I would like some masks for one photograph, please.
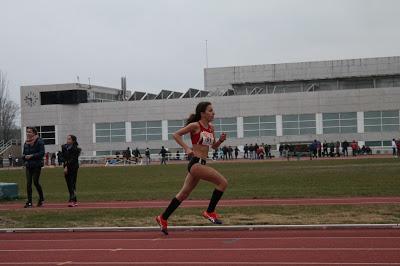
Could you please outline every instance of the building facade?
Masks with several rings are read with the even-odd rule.
[[[253,143],[265,143],[270,144],[310,142],[314,139],[332,141],[356,140],[361,144],[377,147],[390,146],[391,139],[400,137],[400,57],[375,58],[265,65],[210,68],[204,70],[204,82],[205,90],[190,89],[185,93],[163,90],[158,95],[140,92],[135,92],[124,100],[119,97],[121,91],[117,89],[79,84],[67,84],[21,87],[21,115],[22,131],[28,126],[37,126],[42,136],[47,142],[47,152],[57,152],[69,133],[77,136],[84,155],[91,156],[108,155],[129,147],[143,149],[147,147],[157,151],[162,145],[173,150],[179,147],[172,139],[171,134],[184,125],[184,120],[193,112],[197,103],[201,101],[211,101],[216,112],[215,126],[217,135],[221,132],[227,132],[228,138],[226,145],[236,146]],[[56,91],[85,90],[86,94],[81,94],[81,98],[88,97],[79,103],[43,103],[43,93]]]

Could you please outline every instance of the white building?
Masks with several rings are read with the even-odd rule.
[[[26,86],[21,86],[21,121],[23,131],[28,126],[38,126],[42,137],[47,143],[46,151],[57,152],[68,134],[76,135],[85,155],[105,155],[129,147],[143,149],[147,147],[158,151],[162,145],[173,149],[179,147],[171,138],[171,133],[183,126],[184,121],[200,101],[210,101],[214,106],[217,118],[214,122],[218,134],[222,131],[227,131],[229,138],[225,144],[234,146],[255,143],[275,144],[289,142],[310,142],[315,139],[331,141],[356,140],[360,143],[375,147],[390,146],[391,138],[399,138],[400,82],[400,57],[374,58],[297,63],[209,68],[204,70],[204,82],[205,90],[190,89],[185,93],[163,90],[158,95],[140,92],[127,93],[127,100],[122,101],[121,90],[117,89],[73,83],[69,84]]]

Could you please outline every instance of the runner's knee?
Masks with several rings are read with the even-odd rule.
[[[224,179],[226,178],[222,179],[218,185],[218,189],[222,191],[225,191],[228,185],[228,183],[226,179]]]

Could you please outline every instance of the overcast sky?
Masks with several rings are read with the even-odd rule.
[[[127,89],[154,92],[166,89],[185,91],[190,87],[203,89],[203,69],[205,65],[205,40],[208,40],[209,67],[259,64],[388,56],[400,56],[400,0],[290,0],[265,1],[247,0],[240,1],[226,0],[144,0],[140,1],[104,0],[46,0],[40,1],[0,0],[0,69],[8,75],[12,98],[19,102],[19,86],[28,85],[76,82],[78,75],[82,83],[87,83],[89,76],[92,84],[120,88],[120,76],[127,76]]]

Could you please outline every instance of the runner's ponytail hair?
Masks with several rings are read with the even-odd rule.
[[[201,113],[206,111],[207,107],[212,104],[209,102],[200,102],[196,107],[196,112],[191,114],[188,119],[187,118],[186,125],[187,125],[191,123],[200,121],[201,117]]]
[[[77,141],[77,137],[74,135],[69,135],[71,138],[73,142],[73,144],[72,144],[78,151],[78,157],[81,153],[81,148],[80,148],[78,143]]]

